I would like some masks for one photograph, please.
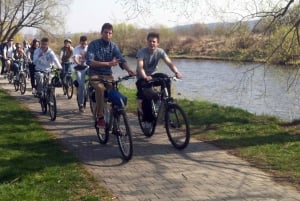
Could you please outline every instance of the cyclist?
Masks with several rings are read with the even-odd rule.
[[[72,42],[71,39],[65,39],[64,42],[64,46],[61,48],[60,53],[60,57],[61,63],[63,68],[61,73],[60,76],[61,80],[64,81],[64,78],[67,73],[71,72],[71,67],[73,51],[73,47],[71,45]]]
[[[173,64],[171,60],[163,49],[158,47],[159,46],[160,34],[155,32],[150,32],[147,36],[147,40],[148,46],[143,48],[139,49],[136,56],[137,60],[137,80],[136,84],[137,90],[137,97],[138,107],[139,111],[143,114],[143,120],[147,122],[147,121],[152,122],[152,115],[150,102],[147,104],[146,98],[144,96],[142,86],[153,78],[158,77],[166,77],[167,75],[157,72],[158,68],[158,63],[161,58],[173,73],[174,72],[177,78],[182,78],[182,74],[178,71],[177,67]],[[170,83],[167,83],[168,92],[170,93]],[[160,83],[153,83],[157,86],[160,86]],[[146,103],[142,104],[144,100]]]
[[[47,38],[42,38],[41,43],[41,47],[40,47],[34,51],[33,62],[35,65],[35,75],[37,87],[37,94],[40,95],[42,91],[43,81],[43,77],[38,73],[36,72],[50,72],[53,64],[59,69],[62,69],[62,67],[59,61],[59,60],[52,49],[49,46],[49,39]]]
[[[20,43],[17,43],[15,44],[16,48],[13,52],[12,59],[12,69],[14,73],[14,79],[16,79],[16,75],[17,75],[21,68],[21,65],[23,65],[23,68],[25,64],[23,63],[26,61],[26,57],[25,52],[24,52]]]
[[[2,76],[5,72],[6,74],[5,63],[4,53],[3,51],[6,46],[7,46],[7,42],[5,41],[3,41],[0,46],[0,51],[1,65],[1,74]]]
[[[97,126],[101,127],[105,127],[105,122],[103,116],[104,92],[106,88],[112,88],[108,85],[104,86],[104,84],[99,81],[94,81],[92,80],[99,79],[113,80],[112,72],[112,68],[118,65],[123,69],[125,69],[130,75],[134,75],[137,73],[130,69],[126,61],[123,57],[118,47],[115,43],[111,41],[113,33],[113,26],[109,23],[104,23],[101,29],[101,38],[93,41],[89,44],[87,51],[87,64],[90,68],[89,69],[89,76],[91,85],[95,88],[96,94],[95,92],[96,98],[96,107],[95,114],[97,118]]]
[[[12,61],[13,52],[15,49],[14,40],[12,39],[10,39],[7,43],[3,50],[3,57],[5,61],[6,71],[8,73],[10,72],[12,64],[11,59]]]
[[[33,39],[30,47],[27,52],[28,65],[29,69],[30,80],[32,89],[32,94],[35,95],[36,93],[35,78],[34,73],[35,75],[35,66],[33,62],[34,51],[40,47],[40,41],[37,39]]]
[[[80,112],[84,112],[84,105],[83,107],[86,92],[85,85],[85,78],[88,68],[87,64],[86,63],[86,54],[88,46],[88,41],[86,36],[81,36],[80,39],[80,44],[75,47],[73,53],[73,60],[76,66],[74,67],[76,74],[76,80],[78,85],[76,86],[78,91],[78,98],[77,96],[79,106],[79,110]]]

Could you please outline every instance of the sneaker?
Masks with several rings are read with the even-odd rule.
[[[36,91],[37,92],[35,88],[32,88],[32,94],[35,95],[36,95]]]
[[[97,127],[105,127],[105,123],[104,118],[100,118],[97,122]]]
[[[82,113],[85,112],[83,105],[80,105],[79,107],[79,111]]]

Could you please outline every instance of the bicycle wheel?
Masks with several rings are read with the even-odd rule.
[[[47,96],[48,94],[48,101],[49,113],[51,121],[54,121],[56,118],[57,111],[56,100],[55,93],[54,89],[49,89]]]
[[[156,127],[156,122],[155,120],[151,122],[145,121],[143,121],[143,116],[142,112],[138,110],[137,112],[138,116],[138,119],[139,125],[143,133],[146,137],[150,137],[154,134]]]
[[[15,91],[18,91],[19,89],[19,82],[16,78],[16,80],[13,80],[13,83]]]
[[[73,95],[73,81],[71,76],[67,76],[66,79],[66,83],[64,83],[65,85],[64,84],[66,94],[69,100],[70,99],[71,99]]]
[[[174,103],[170,103],[166,109],[165,116],[165,126],[168,137],[173,146],[178,149],[183,149],[188,145],[190,138],[190,129],[187,117],[185,113],[180,106]]]
[[[115,131],[114,131],[116,135],[119,147],[119,148],[124,159],[125,160],[129,161],[132,158],[133,150],[132,133],[129,124],[127,116],[125,110],[120,110],[119,112],[118,110],[117,122],[118,125]]]
[[[90,92],[88,93],[90,93],[89,96],[90,109],[92,114],[94,115],[92,116],[95,116],[95,112],[94,112],[96,108],[96,104],[95,91],[94,90]]]
[[[25,93],[26,89],[26,78],[24,74],[22,72],[19,77],[19,83],[20,91],[22,95]]]
[[[95,122],[95,127],[98,139],[101,144],[106,144],[108,142],[110,133],[112,132],[112,126],[113,116],[110,114],[111,112],[108,107],[107,103],[105,103],[104,109],[104,113],[105,127],[103,128],[97,126],[97,119]]]
[[[11,71],[9,71],[7,75],[7,77],[9,84],[12,84],[13,80],[13,72]]]
[[[41,104],[42,113],[45,114],[47,113],[47,106],[46,97],[45,99],[44,95],[40,95],[42,96],[39,98],[40,106]]]

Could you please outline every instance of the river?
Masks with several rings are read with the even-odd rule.
[[[184,59],[173,59],[174,64],[178,67],[184,76],[181,81],[173,82],[175,98],[184,98],[192,100],[203,100],[227,106],[232,106],[244,109],[252,113],[260,115],[262,114],[275,116],[288,121],[300,118],[300,100],[299,93],[300,89],[298,77],[293,77],[297,74],[295,70],[284,66],[267,66],[256,63],[244,63],[220,61],[208,60]],[[172,73],[162,61],[159,67],[161,72]],[[131,67],[135,69],[136,62],[134,58],[126,58]],[[120,71],[119,68],[114,68],[115,75],[118,76],[125,73]],[[134,80],[128,85],[134,89]]]

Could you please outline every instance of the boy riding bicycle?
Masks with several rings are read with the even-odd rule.
[[[137,60],[137,80],[136,84],[137,90],[138,110],[143,113],[143,120],[148,122],[152,122],[151,107],[150,102],[146,98],[143,93],[143,85],[155,77],[167,77],[164,73],[157,73],[158,68],[157,66],[160,59],[162,59],[168,66],[172,72],[174,72],[177,78],[182,78],[182,74],[178,71],[177,67],[173,64],[171,60],[163,49],[159,48],[159,40],[160,38],[159,33],[152,32],[147,35],[148,48],[147,46],[139,50],[138,51],[136,56]],[[170,95],[170,83],[167,83],[168,91]],[[154,83],[155,86],[160,86],[160,83]]]

